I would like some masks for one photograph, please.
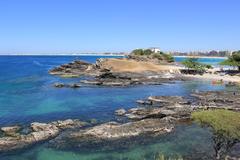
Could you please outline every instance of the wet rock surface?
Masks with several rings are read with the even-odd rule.
[[[115,115],[120,116],[126,117],[132,121],[122,123],[110,122],[94,126],[94,127],[76,131],[72,132],[63,133],[53,140],[51,141],[50,146],[63,149],[75,148],[81,149],[87,147],[91,147],[91,145],[105,147],[115,145],[119,145],[118,142],[121,141],[127,142],[132,138],[139,138],[144,136],[145,138],[165,134],[172,132],[176,124],[181,120],[189,119],[192,111],[191,107],[190,102],[182,97],[176,96],[156,96],[152,97],[148,97],[146,100],[142,100],[141,107],[133,108],[126,111],[125,109],[121,108],[115,111]]]
[[[3,131],[4,134],[8,136],[16,136],[19,134],[17,132],[22,128],[19,126],[10,126],[8,127],[3,127],[2,126],[1,131]]]
[[[31,123],[30,128],[31,129],[30,133],[26,134],[21,134],[17,132],[20,130],[19,126],[9,127],[2,127],[2,130],[6,133],[10,133],[12,134],[7,134],[4,136],[0,138],[0,152],[5,152],[24,148],[32,145],[36,143],[50,139],[55,137],[64,129],[80,127],[84,126],[86,124],[78,120],[74,120],[68,119],[69,120],[61,121],[57,121],[49,123],[41,123],[37,122]]]
[[[145,135],[150,136],[155,136],[168,133],[172,131],[174,128],[173,121],[167,118],[162,118],[164,119],[146,119],[134,122],[130,122],[122,124],[115,122],[110,122],[106,123],[90,128],[83,130],[76,131],[69,133],[64,133],[56,138],[50,142],[51,146],[54,147],[64,149],[71,149],[69,148],[79,149],[92,146],[92,145],[105,147],[107,145],[112,145],[119,141],[120,140],[124,140],[136,137]]]
[[[236,111],[240,111],[240,94],[239,92],[217,91],[210,91],[206,92],[196,92],[190,95],[197,99],[196,104],[196,105],[200,106],[197,108],[210,109],[224,109]]]
[[[96,66],[90,63],[84,61],[78,60],[76,60],[72,62],[67,64],[64,64],[58,67],[54,68],[49,71],[49,73],[53,75],[57,75],[65,77],[77,76],[86,75],[96,75],[98,70],[97,71]]]
[[[55,82],[54,87],[59,88],[64,88],[62,87],[69,88],[80,88],[81,86],[82,85],[78,83],[68,84],[60,83],[56,83]]]
[[[151,96],[144,100],[138,100],[137,103],[141,106],[134,108],[130,109],[126,112],[125,116],[132,120],[137,120],[149,118],[161,118],[169,116],[180,119],[186,119],[190,118],[190,115],[193,110],[193,109],[190,104],[190,102],[182,97],[178,96]]]
[[[127,111],[125,109],[121,108],[122,109],[119,109],[115,111],[115,115],[121,116],[125,114]]]

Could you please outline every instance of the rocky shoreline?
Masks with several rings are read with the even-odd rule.
[[[39,142],[45,141],[55,137],[62,131],[67,129],[80,128],[86,125],[87,124],[78,120],[66,119],[68,120],[60,121],[61,120],[48,123],[43,123],[35,122],[31,123],[29,127],[24,130],[28,132],[27,133],[21,132],[21,126],[14,126],[2,127],[1,130],[3,134],[0,138],[0,153],[21,149],[31,146]]]
[[[87,85],[110,86],[121,86],[138,85],[142,84],[143,85],[147,84],[148,85],[157,85],[168,82],[172,82],[178,80],[184,80],[187,78],[183,78],[178,70],[170,70],[172,69],[159,71],[151,70],[145,70],[141,72],[132,72],[126,71],[122,72],[113,70],[113,66],[108,64],[109,59],[98,59],[96,63],[94,64],[78,60],[72,62],[67,64],[62,65],[58,67],[52,69],[48,72],[52,75],[56,75],[62,77],[79,77],[83,76],[92,77],[91,79],[85,79],[79,82],[73,84],[69,84],[55,83],[54,86],[58,88],[67,87],[74,88],[78,88],[75,86]],[[128,61],[132,62],[133,60],[128,60],[119,59],[124,61]],[[134,63],[139,63],[138,60]],[[148,66],[149,64],[145,65]],[[158,65],[154,66],[155,67]]]
[[[41,123],[35,122],[30,125],[27,133],[21,132],[21,126],[14,126],[2,127],[1,129],[3,133],[0,139],[0,152],[4,153],[11,151],[28,147],[42,141],[49,141],[49,147],[61,149],[67,149],[74,148],[75,150],[95,146],[99,146],[109,149],[117,143],[124,140],[128,141],[135,138],[136,139],[143,136],[149,138],[173,132],[178,123],[191,121],[191,113],[197,110],[207,109],[225,109],[237,112],[239,111],[239,105],[240,93],[232,92],[212,91],[210,92],[196,92],[192,94],[190,99],[179,96],[151,96],[146,99],[137,101],[138,106],[137,107],[126,110],[122,108],[115,111],[116,117],[124,117],[128,119],[128,122],[123,122],[114,121],[82,128],[88,124],[77,120],[72,120],[70,119],[62,121],[56,121],[48,123]],[[234,150],[229,150],[235,154],[239,152],[234,146]]]

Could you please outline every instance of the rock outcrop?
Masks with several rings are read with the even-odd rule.
[[[161,70],[160,66],[151,63],[147,64],[141,64],[145,66],[143,71],[139,72],[138,70],[142,66],[138,64],[139,62],[133,60],[123,59],[100,59],[94,64],[88,63],[83,61],[79,61],[79,60],[71,62],[72,63],[62,65],[53,69],[48,72],[53,75],[57,75],[62,77],[69,78],[81,76],[90,76],[93,78],[83,80],[80,82],[86,85],[91,85],[114,86],[120,86],[137,85],[142,84],[157,85],[175,80],[183,80],[182,76],[175,71],[174,73],[171,69],[167,69]],[[118,70],[121,66],[122,62],[126,67],[129,62],[133,68],[135,63],[140,66],[136,68],[136,72],[134,69],[129,71],[122,70]],[[65,87],[69,87],[69,85],[65,85],[57,82],[54,86],[60,88]],[[163,68],[169,68],[164,66]],[[71,87],[74,88],[76,87]]]
[[[97,75],[98,70],[97,70],[95,65],[84,61],[78,60],[76,60],[72,62],[67,64],[64,64],[58,67],[56,67],[50,70],[49,73],[53,75],[58,75],[64,77],[75,77],[83,75]]]
[[[95,85],[110,86],[121,86],[138,85],[142,84],[143,85],[159,85],[164,83],[168,83],[174,80],[182,80],[181,77],[179,77],[173,74],[167,73],[156,73],[150,72],[134,73],[122,72],[124,73],[111,72],[105,73],[107,72],[103,73],[100,73],[100,75],[91,80],[82,80],[81,82],[85,84]]]
[[[81,84],[77,83],[70,84],[56,83],[55,82],[54,87],[59,88],[64,88],[62,87],[71,88],[80,88],[81,86]]]
[[[196,92],[190,95],[192,96],[196,98],[197,98],[196,105],[198,105],[198,108],[209,109],[224,109],[236,111],[240,111],[240,94],[239,92],[221,91],[210,91],[206,92]]]
[[[119,116],[124,116],[133,121],[121,123],[114,122],[110,122],[98,125],[91,128],[71,132],[63,133],[55,139],[51,141],[51,146],[64,149],[73,148],[77,148],[82,149],[87,147],[91,148],[91,145],[104,147],[111,145],[116,146],[123,145],[117,143],[121,141],[126,142],[133,138],[139,138],[143,136],[147,138],[164,134],[171,132],[174,128],[177,122],[184,119],[189,119],[192,109],[189,101],[181,97],[175,96],[170,97],[160,96],[155,97],[150,97],[146,100],[142,100],[141,107],[133,108],[127,111],[122,108],[115,111],[115,114]]]
[[[2,127],[1,129],[6,133],[8,133],[6,135],[0,138],[0,152],[4,152],[11,151],[17,149],[21,149],[32,145],[36,143],[56,137],[62,130],[70,128],[74,128],[81,127],[85,125],[85,123],[79,121],[79,120],[75,120],[67,119],[69,120],[61,121],[56,121],[49,123],[43,123],[35,122],[30,125],[31,132],[27,134],[21,134],[17,132],[21,129],[20,128],[19,126],[9,127]]]
[[[190,104],[190,102],[182,97],[178,96],[151,96],[146,99],[148,100],[138,100],[137,102],[140,106],[138,107],[129,109],[128,111],[123,114],[121,114],[132,120],[139,120],[149,118],[161,118],[170,116],[177,119],[188,119],[193,109]]]
[[[116,122],[110,122],[106,123],[90,128],[83,130],[76,131],[69,133],[64,133],[53,140],[51,142],[51,146],[52,146],[63,149],[67,149],[72,148],[76,149],[79,148],[79,149],[92,146],[92,145],[97,146],[101,146],[103,147],[107,145],[112,145],[120,140],[124,140],[140,136],[145,136],[143,135],[151,136],[155,136],[165,134],[171,132],[174,128],[173,121],[169,118],[163,118],[161,119],[146,119],[134,122],[129,122],[124,124],[120,124]]]

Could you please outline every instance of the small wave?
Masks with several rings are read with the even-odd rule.
[[[37,61],[33,61],[33,64],[39,66],[44,67],[42,66],[46,67],[51,68],[53,67],[53,65],[43,64]]]
[[[40,66],[45,66],[37,61],[33,61],[33,64]]]

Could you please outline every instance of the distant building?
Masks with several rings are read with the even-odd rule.
[[[161,51],[160,48],[152,47],[150,48],[149,48],[152,52],[157,53],[159,53]]]

